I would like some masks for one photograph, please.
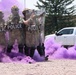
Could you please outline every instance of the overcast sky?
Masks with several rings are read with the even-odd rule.
[[[36,2],[39,0],[26,0],[26,6],[27,8],[31,8],[34,9],[32,8],[37,9],[34,5],[36,5]]]
[[[21,3],[22,6],[24,5],[25,8],[38,9],[35,7],[36,3],[38,0],[16,0]],[[76,0],[73,2],[73,5],[76,5]],[[1,2],[2,0],[0,0]],[[4,1],[4,0],[3,1]],[[6,0],[5,0],[6,1]],[[13,1],[13,0],[12,1]]]
[[[26,2],[25,1],[26,5],[27,8],[38,9],[34,6],[38,0],[25,0]],[[76,0],[72,3],[75,5],[76,5]]]

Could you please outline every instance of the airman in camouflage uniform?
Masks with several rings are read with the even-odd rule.
[[[11,52],[12,46],[13,45],[15,40],[17,39],[19,46],[19,50],[22,54],[23,52],[23,40],[24,42],[22,34],[23,34],[22,30],[23,32],[22,27],[22,23],[21,25],[22,21],[21,23],[22,20],[19,14],[19,8],[17,6],[13,6],[11,9],[11,13],[12,13],[9,17],[7,23],[7,28],[9,32],[10,39],[9,40],[7,51],[8,52],[10,53]]]
[[[39,19],[35,17],[37,16],[35,15],[33,10],[31,11],[30,9],[26,9],[22,12],[24,16],[24,21],[25,19],[24,23],[26,24],[25,33],[25,54],[30,56],[33,57],[35,49],[37,49],[40,55],[41,56],[45,56],[45,53],[44,48],[45,50],[44,44],[42,44],[40,36],[40,24],[38,20]],[[30,50],[30,51],[29,52],[29,50]]]

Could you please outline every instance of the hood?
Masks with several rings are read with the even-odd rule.
[[[46,34],[45,39],[53,38],[57,35],[53,34],[49,34],[51,35],[47,35]]]

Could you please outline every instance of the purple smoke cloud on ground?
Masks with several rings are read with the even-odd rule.
[[[46,56],[45,54],[46,57],[48,54],[49,58],[50,59],[76,59],[76,45],[72,47],[67,48],[69,49],[64,48],[61,44],[55,42],[54,39],[48,38],[50,39],[45,39],[45,43],[44,41],[45,47],[45,52]],[[25,63],[31,63],[40,62],[45,60],[43,56],[42,58],[38,53],[36,49],[34,55],[33,59],[30,57],[25,55],[18,52],[18,44],[16,39],[15,42],[13,46],[12,52],[10,54],[6,53],[8,54],[3,53],[4,47],[2,46],[0,46],[0,58],[1,56],[0,61],[4,63],[12,62]],[[17,53],[16,51],[17,49]]]
[[[64,48],[61,44],[55,42],[54,39],[48,38],[50,39],[45,39],[45,43],[44,41],[45,47],[45,52],[46,56],[45,54],[46,57],[48,54],[49,58],[50,59],[76,59],[76,45],[72,47],[67,48],[69,49]],[[1,56],[0,61],[4,63],[6,62],[6,63],[10,62],[14,62],[25,63],[33,63],[43,61],[45,60],[43,56],[42,58],[38,53],[36,49],[34,55],[33,59],[30,57],[25,55],[18,52],[18,44],[16,39],[15,42],[13,46],[12,52],[9,54],[8,53],[6,54],[2,51],[4,51],[4,47],[2,46],[0,46],[0,58]],[[16,51],[17,49],[17,53]]]
[[[0,62],[7,63],[13,62],[24,63],[33,63],[37,62],[30,57],[23,54],[19,53],[18,48],[18,44],[16,39],[15,42],[13,46],[13,48],[11,52],[12,53],[5,53],[6,51],[5,52],[5,47],[1,45],[0,46]]]
[[[53,38],[47,38],[49,39],[45,39],[45,47],[46,55],[49,55],[49,59],[76,59],[76,45],[72,47],[67,48],[69,49],[64,48],[61,44],[55,42]]]

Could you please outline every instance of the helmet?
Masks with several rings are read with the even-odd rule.
[[[22,11],[22,13],[25,17],[26,12],[28,12],[28,14],[30,9],[26,8]]]
[[[13,7],[12,5],[11,11],[18,11],[20,9],[18,7],[14,5]]]

